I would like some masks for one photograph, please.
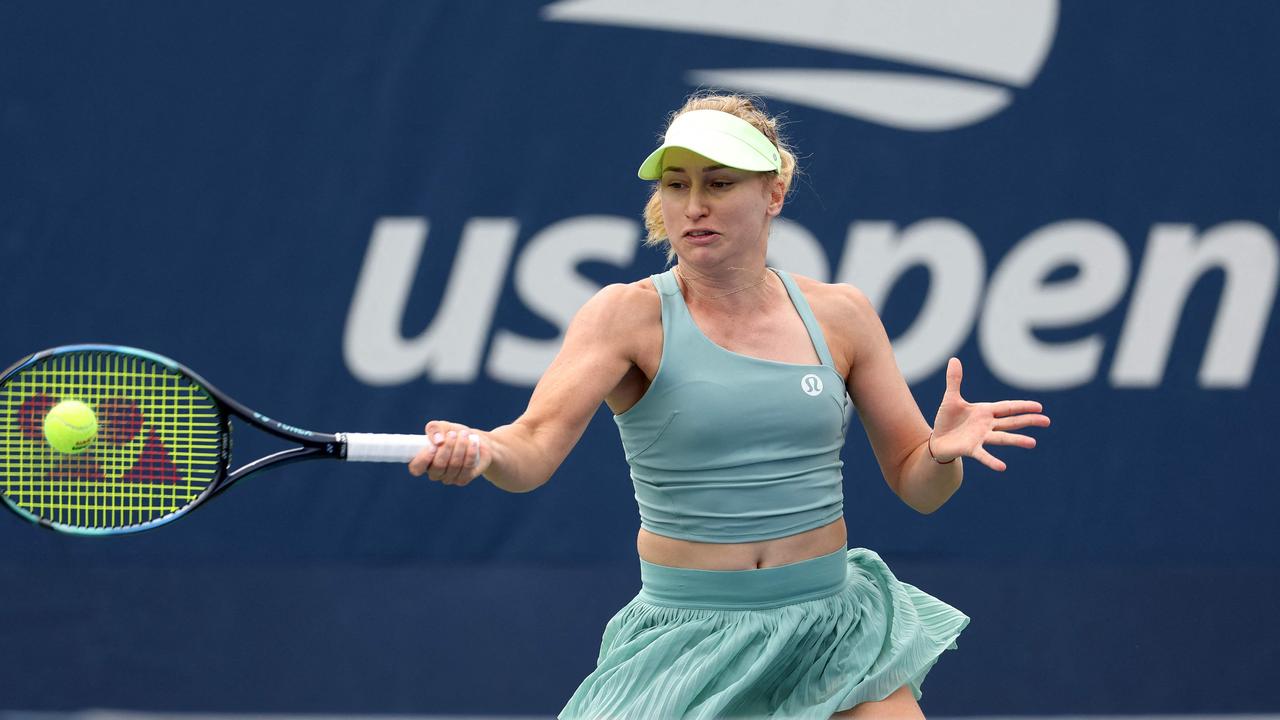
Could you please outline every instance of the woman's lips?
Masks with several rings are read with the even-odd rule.
[[[713,231],[702,234],[696,234],[686,233],[684,236],[685,240],[696,245],[704,245],[709,244],[721,236],[720,234]]]

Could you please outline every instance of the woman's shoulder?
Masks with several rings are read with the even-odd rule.
[[[647,308],[660,308],[660,301],[658,291],[651,278],[646,277],[632,282],[610,284],[602,287],[593,299],[616,309],[627,311],[641,311]]]
[[[648,277],[634,282],[609,284],[601,288],[579,311],[579,317],[582,321],[607,327],[615,331],[627,331],[651,322],[660,321],[661,311],[659,295],[652,281]]]
[[[868,319],[877,315],[871,302],[858,287],[845,283],[828,283],[798,274],[789,273],[821,322],[828,316],[832,318],[843,318],[846,322],[850,319]]]
[[[793,278],[808,302],[821,328],[839,372],[847,374],[853,363],[859,349],[873,342],[883,332],[880,318],[872,303],[860,289],[847,283],[828,283],[803,276],[792,274]]]

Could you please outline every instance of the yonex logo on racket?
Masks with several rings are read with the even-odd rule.
[[[295,426],[275,420],[258,412],[252,412],[254,418],[265,424],[274,425],[286,431],[305,436],[311,436],[315,434],[311,431]]]

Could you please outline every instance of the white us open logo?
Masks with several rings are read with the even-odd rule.
[[[801,380],[801,388],[808,396],[815,396],[822,392],[823,386],[821,379],[816,374],[806,374]]]

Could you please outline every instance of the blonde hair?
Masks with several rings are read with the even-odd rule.
[[[778,149],[781,156],[781,170],[767,172],[782,179],[784,195],[789,193],[796,170],[796,160],[792,149],[780,135],[778,118],[768,115],[762,101],[745,95],[699,93],[689,97],[681,108],[672,113],[667,120],[667,127],[678,117],[686,112],[707,109],[725,112],[747,121],[768,138]],[[661,210],[660,184],[656,182],[642,214],[647,234],[644,244],[648,247],[660,247],[665,245],[668,263],[674,261],[675,255],[670,245]]]

